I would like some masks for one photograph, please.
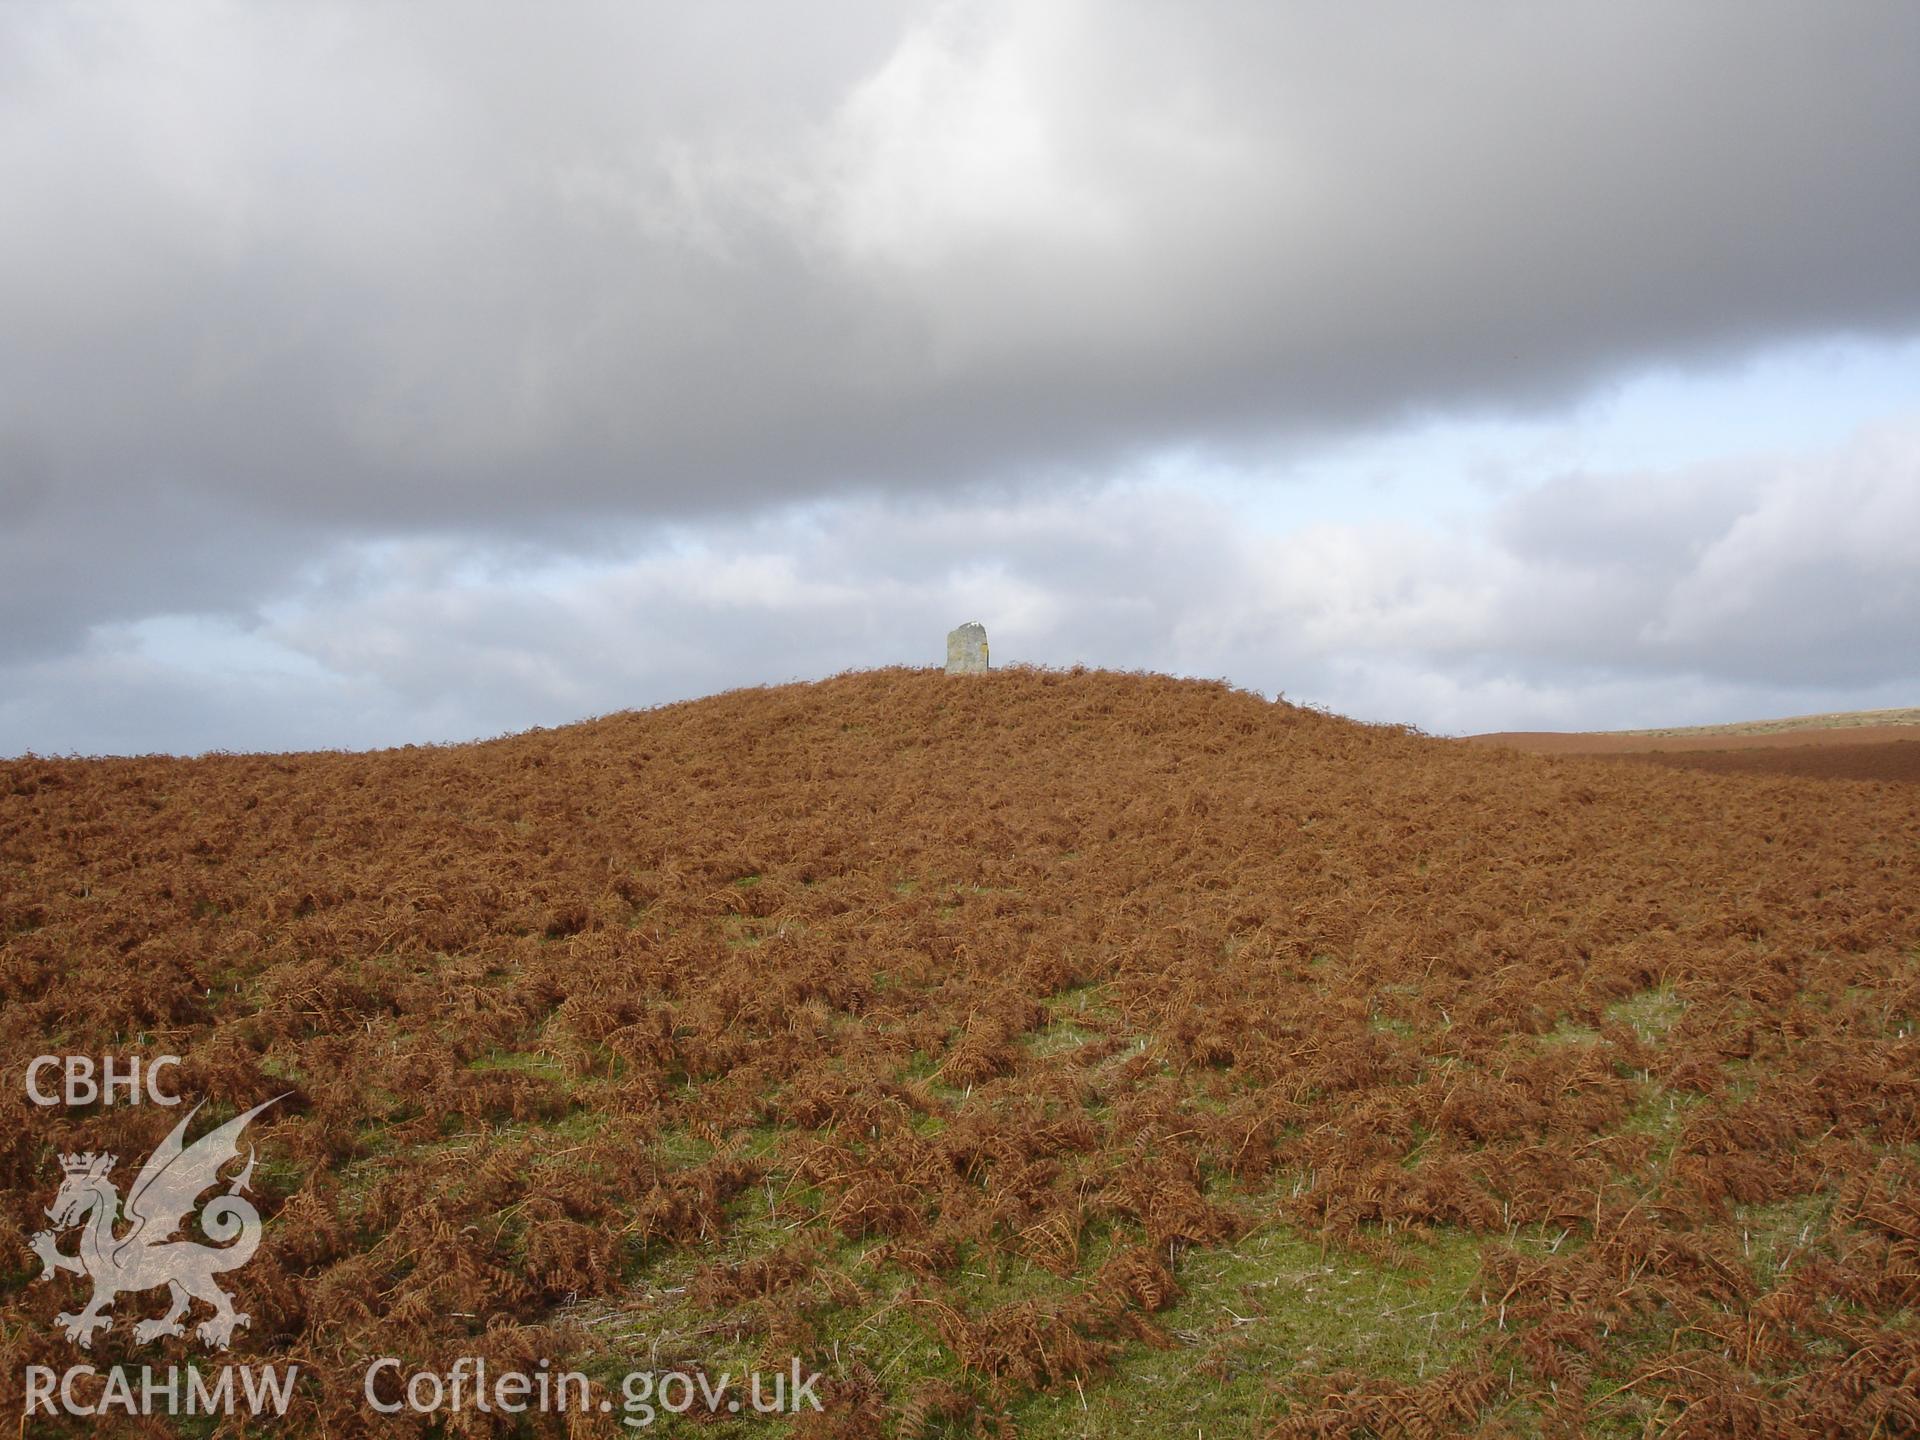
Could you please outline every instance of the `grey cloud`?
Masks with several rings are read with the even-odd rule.
[[[1576,654],[1620,668],[1683,669],[1750,684],[1868,685],[1902,675],[1920,681],[1920,657],[1911,648],[1920,620],[1920,431],[1910,422],[1878,426],[1831,455],[1750,459],[1695,468],[1679,475],[1569,477],[1509,501],[1492,530],[1500,554],[1525,565],[1505,642],[1539,662]]]
[[[166,662],[131,637],[92,640],[80,654],[0,664],[0,749],[284,747],[464,738],[755,683],[815,678],[860,665],[937,663],[944,630],[966,617],[987,622],[997,663],[1088,664],[1214,676],[1376,720],[1410,721],[1438,731],[1676,723],[1912,703],[1920,670],[1920,419],[1911,416],[1822,455],[1747,464],[1736,488],[1721,464],[1656,474],[1570,476],[1453,522],[1317,524],[1282,530],[1256,528],[1219,499],[1168,486],[1099,486],[1031,496],[860,499],[632,532],[593,566],[430,539],[349,546],[307,576],[282,613],[244,634],[279,657],[272,666]]]
[[[1063,4],[940,7],[641,6],[9,7],[0,18],[0,174],[10,205],[0,244],[0,432],[32,443],[0,454],[0,537],[13,564],[8,653],[69,644],[90,625],[171,609],[246,612],[347,535],[438,533],[581,549],[596,528],[838,495],[1085,481],[1167,443],[1260,451],[1445,407],[1550,406],[1624,366],[1712,361],[1785,336],[1838,332],[1910,333],[1920,318],[1920,12],[1902,4],[1286,5]]]
[[[25,480],[0,486],[0,663],[71,653],[83,645],[91,627],[152,615],[201,613],[246,622],[256,614],[257,597],[282,591],[316,546],[339,542],[340,532],[298,531],[277,517],[264,518],[231,503],[160,480],[105,495],[63,485],[61,473],[25,469]],[[9,454],[0,449],[0,467],[8,466]]]

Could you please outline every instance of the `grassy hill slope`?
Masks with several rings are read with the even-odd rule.
[[[304,1375],[288,1434],[351,1435],[375,1429],[360,1388],[367,1357],[555,1359],[608,1379],[644,1366],[783,1369],[795,1354],[827,1373],[827,1411],[793,1427],[806,1434],[1208,1435],[1692,1427],[1697,1433],[1897,1433],[1914,1428],[1920,1282],[1920,788],[1723,777],[1466,747],[1165,677],[1016,670],[971,678],[895,669],[719,697],[476,745],[373,753],[0,763],[1,1382],[16,1407],[23,1365],[74,1362],[53,1318],[82,1298],[76,1281],[30,1284],[60,1151],[114,1150],[130,1170],[179,1118],[154,1106],[40,1110],[18,1081],[38,1053],[181,1054],[178,1089],[220,1118],[290,1090],[254,1127],[266,1241],[233,1282],[242,1358],[298,1357]],[[161,1296],[125,1297],[92,1363],[189,1355],[181,1340],[137,1351],[128,1332]],[[773,1421],[732,1420],[701,1433],[775,1434]],[[595,1415],[569,1433],[634,1433]]]

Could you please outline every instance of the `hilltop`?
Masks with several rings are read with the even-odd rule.
[[[775,1370],[797,1355],[824,1372],[827,1409],[794,1433],[1146,1436],[1577,1427],[1628,1434],[1680,1417],[1698,1433],[1894,1433],[1914,1426],[1920,1283],[1920,787],[1701,774],[1464,745],[1161,676],[1010,669],[968,678],[894,669],[730,694],[472,745],[343,754],[0,762],[0,1057],[8,1081],[0,1163],[4,1384],[15,1405],[23,1366],[74,1363],[53,1320],[84,1296],[77,1280],[30,1284],[60,1151],[150,1152],[183,1110],[30,1107],[18,1079],[36,1054],[179,1053],[178,1090],[222,1118],[289,1091],[251,1130],[266,1239],[231,1287],[250,1319],[235,1356],[301,1360],[292,1435],[370,1433],[365,1360],[566,1362],[609,1380],[642,1365]],[[127,1294],[91,1363],[135,1358],[130,1323],[163,1303]],[[710,1434],[778,1433],[773,1421],[722,1420]],[[571,1433],[634,1433],[597,1414]]]

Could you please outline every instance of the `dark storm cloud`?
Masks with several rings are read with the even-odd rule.
[[[652,510],[763,500],[858,481],[901,486],[1093,458],[1177,436],[1333,427],[1414,406],[1539,401],[1617,364],[1737,348],[1803,330],[1905,328],[1919,313],[1920,14],[1905,5],[1739,4],[971,7],[932,12],[761,7],[11,7],[5,14],[5,415],[71,486],[110,496],[164,479],[296,515],[429,521],[577,507]]]

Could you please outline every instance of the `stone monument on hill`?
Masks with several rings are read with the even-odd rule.
[[[977,622],[969,622],[949,632],[947,639],[946,674],[984,673],[988,668],[988,642],[984,626]]]

